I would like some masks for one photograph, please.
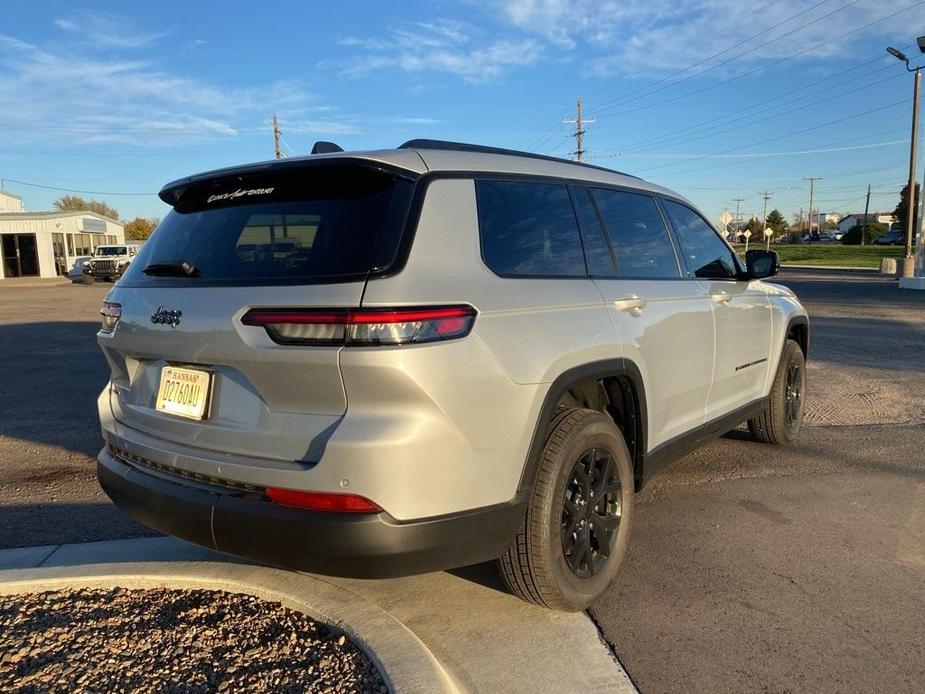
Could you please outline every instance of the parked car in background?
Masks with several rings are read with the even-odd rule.
[[[903,229],[891,229],[872,241],[873,245],[904,245],[905,241],[905,234]]]
[[[92,255],[88,256],[80,256],[75,259],[71,268],[67,271],[66,276],[73,282],[79,282],[83,281],[84,275],[84,269],[87,263],[92,259]]]
[[[91,259],[84,264],[83,274],[95,278],[100,278],[111,281],[121,277],[136,255],[141,247],[139,244],[118,244],[116,245],[101,245],[96,248]]]
[[[299,570],[349,576],[384,577],[433,571],[496,559],[511,592],[531,603],[568,611],[585,609],[608,589],[626,552],[637,490],[665,463],[746,421],[758,442],[789,444],[801,431],[809,327],[807,315],[791,289],[761,280],[777,274],[779,255],[765,250],[749,250],[744,263],[690,201],[654,183],[599,167],[524,152],[417,139],[390,150],[320,154],[210,172],[167,184],[159,197],[174,208],[104,301],[98,340],[112,372],[98,404],[105,446],[98,456],[101,486],[120,508],[147,525],[220,551]]]

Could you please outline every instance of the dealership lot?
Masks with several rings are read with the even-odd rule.
[[[925,294],[896,290],[895,283],[868,273],[788,271],[780,279],[798,291],[812,317],[808,425],[796,446],[788,450],[758,445],[741,432],[732,433],[670,466],[640,495],[633,540],[620,580],[592,614],[642,691],[731,690],[862,690],[913,691],[925,678],[925,600],[921,588],[925,579],[925,380]],[[93,458],[100,445],[94,400],[106,381],[107,368],[95,344],[97,310],[109,285],[37,285],[6,287],[0,293],[0,493],[0,548],[143,536],[152,533],[121,515],[106,499],[95,483]]]

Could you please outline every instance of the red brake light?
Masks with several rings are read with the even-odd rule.
[[[319,511],[358,513],[375,513],[382,510],[378,505],[362,496],[350,494],[314,492],[277,488],[266,488],[265,493],[272,502],[280,505]]]
[[[271,339],[281,344],[344,345],[364,346],[375,345],[393,345],[439,341],[464,337],[471,331],[477,312],[472,306],[433,307],[313,310],[309,309],[251,309],[242,318],[242,324],[264,327]]]

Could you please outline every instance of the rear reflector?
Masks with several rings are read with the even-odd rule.
[[[373,502],[361,496],[349,494],[315,492],[275,488],[266,488],[265,493],[272,502],[280,505],[318,511],[357,513],[375,513],[381,511],[380,507]]]
[[[251,309],[242,318],[242,324],[263,327],[273,341],[282,344],[315,345],[394,345],[440,341],[464,337],[471,331],[477,312],[472,306],[444,306],[436,307],[353,309]]]

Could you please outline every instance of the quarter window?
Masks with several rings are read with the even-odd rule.
[[[647,195],[614,190],[594,189],[592,193],[599,210],[612,245],[620,277],[635,278],[679,278],[677,261],[669,235],[653,198]]]
[[[702,217],[687,206],[668,200],[664,200],[664,205],[667,215],[674,230],[687,267],[688,275],[697,278],[726,279],[736,278],[738,272],[738,268],[732,252],[708,223]]]
[[[486,180],[476,180],[476,192],[483,258],[490,269],[502,276],[553,277],[586,277],[586,271],[578,227],[566,185],[553,183]]]

